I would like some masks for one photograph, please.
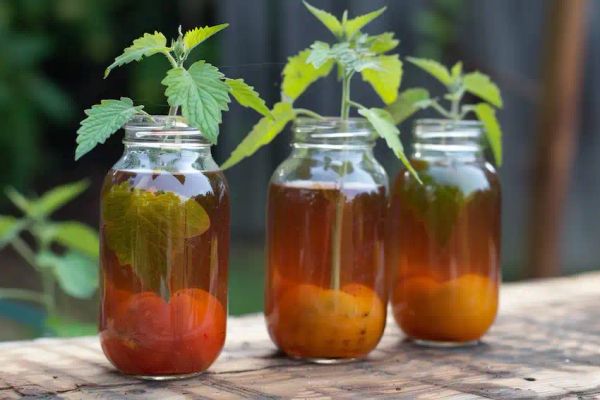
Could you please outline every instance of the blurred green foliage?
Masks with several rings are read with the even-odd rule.
[[[42,306],[46,312],[45,333],[64,336],[96,333],[96,326],[63,318],[57,310],[55,288],[59,288],[69,296],[79,299],[88,299],[94,295],[98,287],[98,267],[99,245],[98,236],[95,229],[76,221],[58,222],[50,220],[50,215],[81,194],[88,186],[87,182],[83,181],[57,187],[34,199],[25,197],[13,188],[7,189],[6,194],[9,199],[24,215],[20,218],[0,215],[0,249],[10,246],[34,269],[42,283],[42,292],[19,288],[0,288],[0,299],[6,299],[36,303]]]
[[[42,128],[40,115],[54,122],[64,121],[73,111],[72,102],[40,69],[42,62],[51,54],[52,48],[51,40],[40,29],[36,29],[44,15],[43,5],[49,1],[5,1],[0,3],[0,55],[0,130],[0,146],[2,154],[6,156],[3,173],[0,177],[0,187],[7,183],[15,183],[21,187],[28,181],[40,155],[38,143]],[[17,14],[23,18],[17,23]]]
[[[413,27],[418,36],[416,55],[420,57],[439,60],[443,60],[449,48],[455,45],[458,39],[458,33],[457,28],[464,19],[465,0],[429,0],[424,2],[427,5],[419,11],[416,16]]]

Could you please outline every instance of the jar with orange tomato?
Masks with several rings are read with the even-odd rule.
[[[418,120],[413,134],[415,142],[411,162],[424,184],[420,184],[407,172],[401,172],[394,182],[391,193],[386,249],[386,261],[391,281],[391,303],[394,316],[399,326],[411,339],[421,344],[451,346],[477,343],[492,325],[497,313],[500,278],[500,184],[494,168],[485,161],[482,144],[483,128],[479,121]]]

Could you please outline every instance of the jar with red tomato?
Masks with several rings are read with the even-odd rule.
[[[106,176],[101,196],[101,279],[100,338],[103,351],[112,364],[123,373],[143,378],[159,380],[185,377],[205,371],[217,359],[225,340],[227,305],[227,276],[229,233],[229,194],[226,180],[211,156],[210,144],[197,129],[188,127],[179,117],[156,117],[150,123],[147,117],[132,120],[125,128],[124,154]]]

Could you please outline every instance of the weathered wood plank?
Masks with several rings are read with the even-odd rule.
[[[600,272],[573,277],[508,285],[503,288],[500,317],[482,345],[471,348],[450,350],[421,348],[405,341],[400,331],[390,322],[380,346],[365,361],[329,366],[308,364],[282,357],[276,352],[267,335],[262,317],[257,315],[231,319],[226,349],[209,372],[197,378],[177,382],[149,383],[127,378],[115,372],[103,357],[96,337],[69,339],[43,339],[27,342],[9,342],[0,344],[0,399],[28,397],[36,398],[93,399],[177,399],[181,398],[232,399],[258,398],[265,399],[295,398],[310,399],[366,398],[387,399],[459,399],[600,398],[600,321],[597,303],[600,298]]]

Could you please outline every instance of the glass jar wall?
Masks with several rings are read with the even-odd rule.
[[[211,157],[210,145],[197,130],[188,127],[175,117],[154,117],[151,123],[144,117],[133,121],[125,127],[124,154],[106,176],[101,196],[101,284],[100,339],[105,354],[115,367],[124,373],[150,379],[166,379],[188,376],[205,370],[213,363],[224,345],[227,310],[227,274],[229,235],[229,197],[226,179]]]
[[[265,314],[270,335],[275,344],[289,356],[325,362],[364,356],[378,344],[384,328],[386,316],[386,290],[383,253],[387,183],[386,173],[374,157],[372,150],[376,138],[367,122],[361,119],[340,120],[336,119],[315,120],[299,118],[294,127],[295,136],[291,155],[276,170],[271,180],[268,197],[267,234],[267,273]]]
[[[419,120],[414,130],[415,142],[411,162],[423,181],[422,186],[405,170],[397,176],[392,189],[386,248],[386,263],[391,276],[391,300],[394,316],[401,329],[418,343],[434,345],[461,345],[475,343],[483,336],[492,324],[497,313],[500,276],[500,185],[493,167],[485,162],[481,145],[482,127],[478,121]]]

